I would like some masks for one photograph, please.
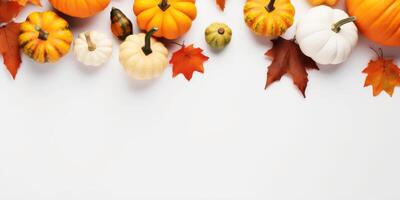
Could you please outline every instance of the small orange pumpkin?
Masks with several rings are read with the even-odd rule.
[[[111,0],[49,0],[53,7],[61,12],[65,14],[73,17],[84,18],[90,17],[95,15],[103,10],[107,7]]]
[[[19,39],[19,43],[24,53],[36,61],[40,63],[50,62],[52,63],[57,61],[63,56],[68,53],[71,44],[73,39],[73,35],[70,29],[67,21],[60,17],[55,13],[51,11],[46,11],[44,12],[32,12],[27,18],[25,22],[21,23]]]
[[[346,4],[348,12],[351,16],[355,16],[357,18],[356,23],[361,33],[365,35],[368,38],[380,44],[390,46],[400,46],[400,5],[399,0],[346,0]]]
[[[294,21],[295,9],[293,5],[290,0],[247,0],[244,6],[243,13],[244,11],[244,19],[247,25],[252,31],[258,35],[262,36],[271,37],[276,37],[281,35],[290,27],[291,27]]]
[[[148,31],[157,26],[158,30],[154,35],[156,37],[163,37],[169,39],[175,39],[181,36],[187,32],[191,28],[192,22],[197,16],[197,10],[195,4],[195,0],[135,0],[133,8],[134,12],[137,17],[137,23],[140,29],[143,30]]]

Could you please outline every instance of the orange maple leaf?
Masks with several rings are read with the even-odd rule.
[[[295,42],[291,40],[287,40],[280,37],[278,39],[272,40],[273,46],[265,55],[274,59],[271,64],[268,68],[267,78],[267,82],[265,88],[266,89],[273,83],[280,80],[283,75],[287,73],[292,77],[294,83],[299,89],[302,93],[304,97],[306,97],[305,92],[308,82],[308,76],[307,69],[319,69],[316,63],[310,58],[303,54],[299,46]]]
[[[0,0],[0,23],[8,22],[18,15],[23,6],[20,5],[16,2],[8,1],[4,1]]]
[[[219,6],[221,10],[224,10],[225,6],[226,0],[216,0],[217,5]]]
[[[19,5],[24,6],[28,3],[28,2],[33,4],[37,6],[41,6],[41,4],[40,0],[9,0],[12,1],[17,2]]]
[[[1,28],[0,29],[0,53],[3,55],[4,63],[14,79],[15,79],[17,73],[20,66],[21,61],[20,48],[18,42],[18,37],[20,30],[20,23],[10,22],[5,26]]]
[[[169,63],[173,65],[173,77],[175,77],[179,74],[182,73],[188,81],[190,81],[193,75],[194,71],[201,72],[199,73],[204,73],[203,63],[209,59],[210,58],[202,54],[203,50],[200,48],[194,48],[192,44],[188,46],[182,45],[182,48],[177,51],[173,54],[171,59]]]
[[[379,57],[375,60],[371,60],[368,65],[362,72],[368,74],[365,83],[364,87],[373,86],[373,95],[378,96],[383,90],[391,96],[392,96],[394,92],[394,88],[400,86],[400,70],[398,66],[394,64],[393,59],[388,59],[384,58],[382,50],[380,48],[380,52],[375,51]]]

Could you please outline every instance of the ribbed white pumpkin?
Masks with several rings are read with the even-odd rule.
[[[76,57],[79,61],[85,65],[90,66],[99,66],[103,64],[109,60],[112,53],[112,46],[113,46],[112,42],[105,34],[95,31],[90,31],[79,34],[79,37],[75,40],[74,45],[74,53]]]
[[[350,17],[343,11],[339,9],[333,9],[327,6],[316,6],[318,7],[311,8],[299,22],[297,28],[296,39],[303,53],[311,58],[319,64],[339,64],[347,60],[358,40],[358,31],[356,26],[353,22],[355,18]]]
[[[153,38],[152,34],[158,30],[154,28],[146,34],[142,33],[137,34],[128,36],[124,42],[120,46],[120,53],[119,58],[120,62],[124,67],[128,74],[135,79],[142,80],[146,80],[153,79],[159,77],[163,73],[165,69],[168,64],[168,49],[164,45]]]

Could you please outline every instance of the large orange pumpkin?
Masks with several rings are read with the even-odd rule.
[[[400,0],[346,0],[346,4],[348,12],[351,16],[355,16],[357,18],[356,23],[360,31],[368,38],[380,44],[390,46],[400,46]]]
[[[63,13],[70,16],[82,18],[85,18],[93,16],[105,9],[107,7],[111,0],[49,0],[53,7]]]
[[[134,12],[137,17],[137,23],[140,29],[148,31],[155,27],[159,29],[153,36],[159,37],[163,37],[169,39],[175,39],[186,33],[190,29],[192,22],[197,16],[197,10],[195,4],[195,0],[135,0],[133,8]]]

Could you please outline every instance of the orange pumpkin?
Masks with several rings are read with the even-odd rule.
[[[60,17],[55,13],[51,11],[47,11],[43,12],[33,12],[28,16],[26,21],[21,24],[19,39],[19,43],[24,53],[36,61],[41,63],[50,62],[54,62],[58,61],[61,57],[68,53],[71,44],[73,39],[73,34],[69,28],[69,25],[67,21]]]
[[[277,37],[283,34],[290,27],[291,27],[294,21],[295,9],[293,5],[290,0],[247,0],[244,6],[243,13],[244,11],[244,19],[247,25],[252,31],[258,35],[262,36],[271,37]]]
[[[49,0],[53,7],[63,13],[70,16],[81,18],[85,18],[93,16],[105,9],[107,7],[111,0]]]
[[[390,46],[400,46],[400,0],[346,0],[346,4],[348,12],[351,16],[355,16],[357,18],[356,23],[361,33],[370,39],[380,44]]]
[[[338,0],[308,0],[309,3],[313,6],[323,5],[334,6],[338,3]]]
[[[163,37],[169,39],[175,39],[186,33],[190,29],[192,22],[197,16],[197,10],[195,4],[195,0],[135,0],[133,8],[134,12],[137,17],[137,23],[140,29],[143,30],[148,31],[157,26],[158,30],[154,35],[156,37]]]

